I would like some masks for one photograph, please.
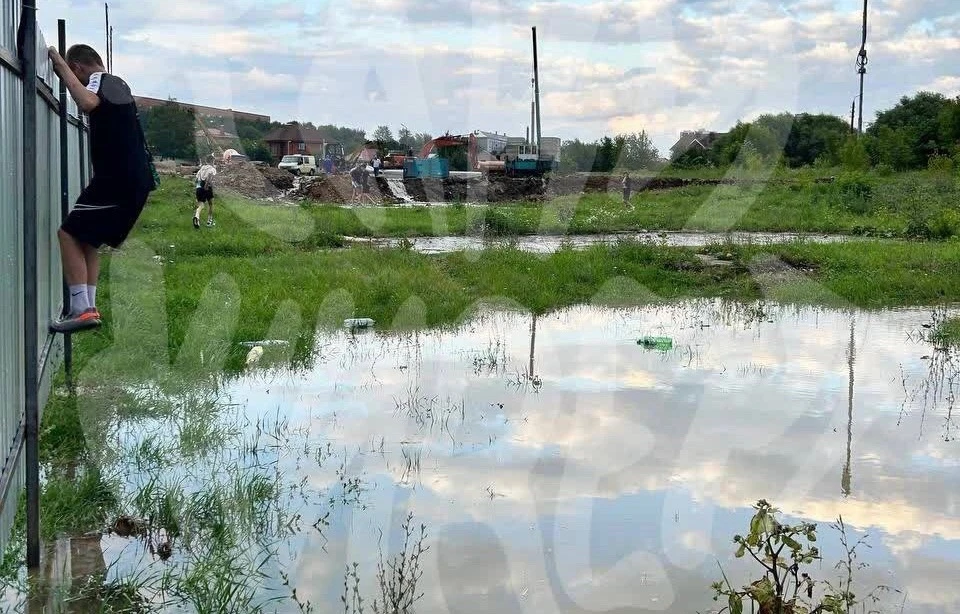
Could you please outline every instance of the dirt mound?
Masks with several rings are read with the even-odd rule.
[[[256,165],[248,161],[232,161],[217,165],[218,173],[214,181],[215,187],[236,193],[247,198],[260,199],[275,198],[280,195],[280,191],[261,172]]]
[[[307,199],[325,204],[341,204],[349,201],[352,191],[349,179],[346,180],[346,186],[335,176],[321,175],[316,177],[300,177],[291,196],[295,198]]]
[[[258,166],[257,168],[260,173],[269,180],[272,185],[281,190],[288,190],[294,187],[294,176],[288,171],[273,167],[267,166]]]

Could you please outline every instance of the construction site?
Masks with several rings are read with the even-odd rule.
[[[606,191],[613,178],[559,178],[552,193],[548,191],[561,159],[561,138],[541,135],[539,70],[537,52],[537,35],[535,26],[532,30],[533,62],[529,124],[523,136],[510,136],[505,132],[476,130],[466,134],[444,134],[428,141],[417,149],[388,150],[387,143],[369,139],[355,151],[345,152],[343,143],[332,142],[314,128],[291,122],[270,132],[263,138],[272,156],[282,160],[278,168],[249,160],[247,156],[229,145],[232,134],[205,122],[204,118],[223,114],[224,110],[185,104],[195,115],[198,150],[212,151],[211,160],[218,168],[216,186],[248,198],[271,201],[284,200],[310,200],[330,204],[350,204],[354,199],[353,182],[346,172],[358,166],[373,177],[370,195],[379,204],[479,203],[542,199],[550,193],[555,195],[581,192],[585,190]],[[164,161],[158,167],[161,173],[190,176],[198,170],[196,166]],[[225,110],[239,119],[270,120],[267,116]],[[162,101],[145,100],[151,107]],[[378,160],[378,172],[374,173],[374,160]]]

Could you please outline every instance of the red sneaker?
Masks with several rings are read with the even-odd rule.
[[[58,333],[69,333],[96,328],[102,324],[99,312],[94,308],[90,308],[79,314],[69,316],[51,323],[49,328],[51,332]]]

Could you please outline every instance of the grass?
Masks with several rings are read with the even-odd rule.
[[[542,204],[529,202],[496,204],[483,208],[461,206],[438,207],[346,209],[318,204],[304,204],[301,209],[312,216],[322,237],[340,235],[402,237],[487,234],[500,235],[561,234],[586,234],[651,230],[814,232],[896,237],[946,238],[960,235],[960,215],[955,212],[960,193],[954,179],[923,171],[882,177],[872,174],[842,175],[835,183],[817,183],[809,174],[797,174],[791,180],[752,185],[691,186],[675,189],[635,193],[630,210],[623,206],[619,194],[588,194],[557,197]]]
[[[206,458],[232,436],[219,421],[220,404],[208,395],[224,372],[240,371],[247,349],[237,342],[279,338],[290,343],[268,351],[282,367],[310,360],[316,328],[340,326],[344,317],[373,317],[381,330],[453,325],[469,317],[479,305],[492,303],[541,313],[573,304],[628,305],[702,297],[881,307],[949,303],[960,297],[960,242],[914,242],[895,240],[824,245],[801,243],[771,246],[715,245],[701,251],[628,242],[578,251],[564,249],[543,258],[508,248],[428,257],[406,249],[338,248],[342,234],[454,234],[484,230],[498,234],[533,232],[587,232],[713,224],[724,218],[748,229],[853,231],[855,224],[903,235],[918,210],[942,215],[954,188],[917,174],[892,177],[882,190],[869,177],[870,198],[854,189],[855,201],[838,200],[833,186],[776,184],[750,195],[741,187],[694,188],[638,195],[634,210],[624,210],[616,197],[597,195],[513,207],[349,210],[333,207],[260,205],[235,197],[218,198],[217,228],[196,230],[189,224],[193,206],[188,183],[169,180],[155,193],[127,247],[105,257],[99,294],[106,325],[99,331],[76,336],[75,368],[80,377],[80,395],[63,394],[62,381],[45,410],[40,440],[44,471],[42,535],[79,534],[102,527],[121,510],[155,518],[164,528],[196,546],[224,545],[190,561],[198,573],[180,583],[182,601],[224,606],[216,598],[232,590],[225,575],[209,571],[246,543],[242,536],[266,512],[263,506],[277,496],[276,485],[262,474],[240,472],[200,490],[149,479],[152,472]],[[161,421],[165,438],[145,437],[135,449],[122,454],[86,439],[86,432],[110,438],[117,423],[135,425]],[[245,578],[230,603],[249,605],[246,582],[256,582],[263,560],[255,558],[225,572]],[[146,475],[139,491],[123,499],[119,481],[102,468],[119,466]],[[702,264],[695,251],[707,252],[730,262],[725,268]],[[960,337],[960,324],[956,319],[942,328],[946,339]],[[712,215],[694,213],[706,202]],[[745,206],[752,195],[764,206]]]
[[[950,347],[960,347],[960,317],[952,317],[939,322],[937,327],[933,332],[933,339],[940,345]]]

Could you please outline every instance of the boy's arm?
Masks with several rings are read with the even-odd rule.
[[[72,72],[66,62],[59,53],[56,48],[50,47],[48,53],[53,65],[55,71],[59,78],[63,80],[68,90],[82,112],[89,114],[100,105],[100,99],[97,94],[87,89]]]

